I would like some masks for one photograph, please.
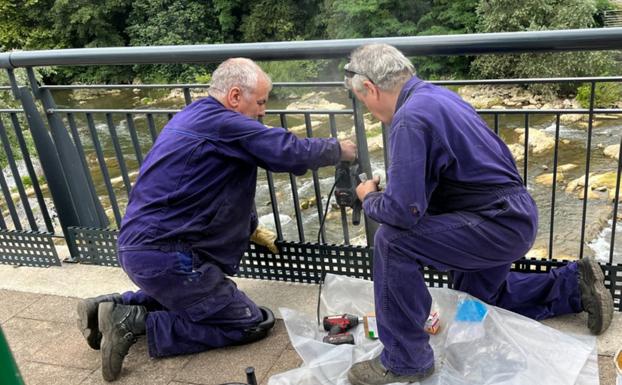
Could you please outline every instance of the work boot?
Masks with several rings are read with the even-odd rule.
[[[353,365],[348,372],[348,379],[351,385],[381,385],[395,383],[399,383],[420,382],[433,374],[434,370],[434,365],[420,373],[411,375],[402,375],[396,374],[385,368],[380,359],[380,355],[375,358],[360,362]]]
[[[97,297],[84,299],[79,302],[77,306],[77,313],[78,317],[77,321],[78,327],[84,336],[88,344],[92,349],[99,350],[102,335],[98,326],[98,308],[100,303],[107,302],[122,303],[122,298],[120,294],[114,293],[115,294],[102,295]]]
[[[275,318],[273,312],[268,308],[262,306],[258,306],[263,316],[263,320],[255,326],[248,328],[244,329],[243,336],[241,340],[235,343],[235,345],[240,345],[247,344],[258,341],[266,337],[270,329],[274,328],[275,322]]]
[[[107,381],[113,381],[117,379],[121,372],[123,361],[130,348],[137,341],[137,336],[145,334],[146,327],[145,324],[147,312],[146,308],[143,306],[123,305],[112,302],[104,302],[99,305],[98,321],[102,336],[101,344],[102,358],[102,372],[103,378]]]
[[[609,326],[612,320],[613,314],[613,299],[611,294],[604,284],[604,275],[600,266],[594,258],[590,257],[585,257],[577,262],[578,268],[579,285],[581,292],[582,309],[588,313],[588,328],[594,334],[598,335],[604,332]]]

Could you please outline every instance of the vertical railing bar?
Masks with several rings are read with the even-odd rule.
[[[345,206],[340,208],[341,214],[341,220],[344,238],[344,244],[346,245],[350,245],[349,231],[348,226],[348,220]]]
[[[270,197],[272,204],[272,209],[275,222],[275,227],[277,234],[277,240],[282,241],[283,239],[282,227],[281,225],[279,212],[277,199],[275,191],[274,182],[272,172],[266,170],[266,174],[268,183]]]
[[[192,103],[192,99],[189,87],[183,87],[183,92],[184,96],[185,104],[188,105]]]
[[[12,220],[14,224],[15,230],[21,231],[22,227],[17,213],[7,184],[3,172],[0,172],[0,187],[2,190],[5,199],[7,203],[7,207]]]
[[[13,69],[9,68],[8,67],[7,72],[10,83],[13,96],[16,100],[19,100],[20,98],[19,86],[18,86],[16,78]]]
[[[359,163],[363,171],[370,177],[372,176],[371,162],[370,162],[366,136],[364,119],[361,104],[354,95],[352,91],[349,94],[352,104],[354,122]],[[374,243],[374,238],[378,225],[374,220],[365,215],[365,233],[368,247],[373,247]]]
[[[494,131],[496,135],[499,135],[499,115],[496,111],[494,114]]]
[[[123,154],[120,144],[115,125],[113,121],[111,113],[106,113],[106,118],[108,127],[118,163],[121,173],[122,179],[129,198],[131,187],[131,183],[129,179],[128,173]]]
[[[277,232],[277,240],[281,241],[283,238],[282,231],[282,227],[280,222],[280,218],[277,199],[274,185],[274,181],[273,176],[271,171],[266,170],[266,175],[268,184],[269,192],[272,208],[273,217],[275,222],[275,229]],[[259,119],[263,124],[263,119]]]
[[[175,115],[172,113],[167,113],[167,116],[169,122],[173,117]]]
[[[31,208],[30,203],[26,194],[20,174],[16,164],[14,155],[10,145],[6,129],[1,118],[0,121],[0,138],[2,142],[13,177],[19,195],[22,202],[23,208],[32,231],[38,231],[38,227]]]
[[[618,157],[618,165],[616,179],[616,185],[614,199],[614,206],[612,222],[612,231],[610,244],[609,257],[609,263],[613,265],[613,257],[615,246],[615,239],[617,223],[617,216],[619,204],[618,198],[620,193],[620,183],[622,168],[622,137],[621,135]],[[612,287],[613,290],[613,284]]]
[[[126,113],[126,119],[128,126],[128,128],[132,142],[136,157],[139,167],[141,166],[143,162],[142,151],[140,147],[140,144],[133,118],[131,113]]]
[[[340,207],[341,215],[341,221],[343,233],[344,241],[346,245],[349,245],[349,236],[348,221],[345,207]],[[329,126],[332,138],[338,138],[338,135],[336,127],[336,121],[335,114],[329,114]],[[329,203],[327,198],[327,204]]]
[[[385,173],[385,179],[386,179],[383,183],[386,185],[388,182],[388,178],[389,172],[388,172],[390,164],[389,142],[390,132],[390,125],[388,126],[383,123],[381,123],[382,132],[383,146],[384,165]]]
[[[76,149],[84,170],[89,189],[92,191],[92,195],[98,199],[99,199],[92,177],[90,168],[87,160],[82,142],[73,113],[67,113],[67,119]],[[96,210],[99,219],[101,223],[107,223],[108,219],[106,218],[104,213],[100,210]]]
[[[0,229],[4,230],[7,229],[8,229],[6,223],[2,214],[1,209],[0,211]]]
[[[320,224],[323,220],[323,209],[321,191],[318,173],[317,170],[312,170],[312,177],[313,181],[316,200],[316,206],[318,213],[318,218]],[[308,139],[313,137],[311,121],[311,117],[309,113],[305,113],[304,115],[306,131]],[[322,242],[326,243],[325,226],[323,226],[320,230]]]
[[[147,119],[148,127],[150,134],[152,138],[152,143],[154,143],[155,142],[158,135],[157,134],[154,121],[153,114],[149,113],[147,115]]]
[[[338,135],[336,127],[336,118],[334,113],[330,113],[329,116],[329,127],[332,139],[333,138],[338,138]]]
[[[553,257],[553,247],[554,225],[555,216],[556,190],[558,163],[559,138],[560,126],[560,113],[556,114],[555,133],[554,153],[553,162],[553,176],[551,198],[550,228],[549,239],[548,258],[550,261]]]
[[[594,106],[595,98],[595,87],[596,83],[595,81],[591,81],[590,97],[588,119],[588,126],[586,156],[586,167],[584,184],[583,205],[581,228],[581,234],[579,255],[579,259],[583,259],[585,235],[585,227],[587,211],[589,180],[592,135]]]
[[[527,186],[528,170],[529,148],[529,115],[527,112],[525,115],[525,131],[524,154],[524,171],[523,173],[524,185]]]
[[[110,181],[110,176],[105,162],[105,158],[97,133],[92,114],[90,113],[86,113],[87,121],[98,160],[99,164],[108,194],[118,228],[120,228],[121,222],[121,217],[115,193]]]
[[[295,214],[297,226],[297,229],[299,237],[299,241],[303,243],[305,242],[304,225],[300,208],[300,203],[298,194],[297,183],[295,175],[289,172],[290,183]],[[281,112],[280,117],[281,126],[285,129],[288,127],[286,114]]]
[[[43,219],[45,223],[47,231],[54,233],[54,227],[52,223],[44,197],[39,184],[38,178],[33,166],[26,142],[22,133],[20,124],[16,113],[11,113],[11,119],[22,154],[27,170],[32,182],[32,184]]]

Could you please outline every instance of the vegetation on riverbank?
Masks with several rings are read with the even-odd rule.
[[[41,0],[20,2],[0,0],[0,50],[161,45],[202,44],[425,35],[602,27],[602,11],[612,7],[608,0],[527,0],[519,2],[511,0],[425,0],[414,2],[403,0],[263,0],[252,2],[237,0],[116,0],[101,2],[82,0]],[[420,75],[426,79],[576,76],[613,74],[619,66],[610,53],[568,53],[562,54],[484,55],[476,57],[413,57]],[[137,65],[129,66],[58,67],[47,70],[44,76],[47,83],[97,83],[188,82],[208,80],[212,65]],[[263,63],[267,70],[277,81],[332,80],[341,78],[340,62],[333,60],[318,61],[296,61]],[[576,94],[576,85],[569,88],[550,84],[539,91]]]

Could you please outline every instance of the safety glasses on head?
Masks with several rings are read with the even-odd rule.
[[[368,79],[371,83],[375,85],[375,83],[373,79],[369,76],[362,72],[353,70],[351,69],[351,65],[352,64],[348,63],[344,66],[345,78],[346,83],[347,85],[349,79],[352,79],[355,75],[359,75],[364,77]]]

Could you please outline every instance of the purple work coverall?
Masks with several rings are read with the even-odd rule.
[[[576,262],[546,274],[509,272],[511,263],[523,257],[535,240],[538,218],[536,205],[524,186],[509,149],[487,126],[472,107],[453,92],[412,77],[401,90],[392,122],[389,143],[390,164],[385,191],[369,193],[363,201],[364,213],[381,224],[375,236],[374,257],[374,279],[375,303],[380,339],[385,347],[380,358],[385,367],[398,374],[414,374],[424,371],[433,365],[434,358],[427,333],[423,330],[432,302],[422,274],[423,265],[428,265],[452,275],[455,289],[466,292],[486,302],[538,320],[562,314],[582,311]]]
[[[123,293],[123,304],[146,306],[148,311],[146,322],[149,356],[158,357],[191,353],[233,344],[242,339],[244,329],[255,325],[263,319],[260,310],[227,276],[237,272],[242,255],[248,246],[250,236],[258,225],[254,202],[258,166],[274,172],[290,172],[300,176],[310,169],[336,164],[340,158],[340,146],[336,139],[301,139],[281,128],[268,128],[259,122],[226,108],[214,98],[209,97],[194,102],[176,115],[163,129],[145,160],[131,194],[118,239],[118,254],[120,265],[141,291]]]

